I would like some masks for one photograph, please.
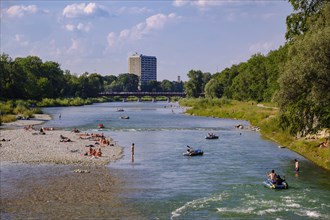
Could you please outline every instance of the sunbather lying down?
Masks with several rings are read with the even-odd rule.
[[[6,139],[4,137],[1,141],[5,142],[6,141],[10,141],[10,139]]]
[[[61,140],[59,141],[62,142],[71,142],[71,140],[69,138],[62,135],[60,135]]]

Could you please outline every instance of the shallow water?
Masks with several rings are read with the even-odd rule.
[[[67,107],[45,108],[46,112],[53,115],[54,120],[50,121],[44,125],[71,129],[75,127],[91,132],[97,131],[97,124],[102,123],[106,126],[101,132],[112,137],[125,147],[125,157],[107,167],[110,173],[123,179],[118,192],[118,198],[123,201],[131,210],[123,219],[249,219],[330,219],[330,173],[316,166],[299,155],[287,149],[279,148],[275,143],[262,139],[259,134],[246,129],[238,130],[233,127],[238,124],[243,124],[248,128],[248,122],[234,120],[203,117],[195,117],[182,114],[183,110],[177,106],[171,107],[169,103],[162,102],[154,103],[137,103],[105,103],[79,107]],[[265,173],[273,169],[289,182],[289,190],[272,190],[264,187],[262,182],[266,177]],[[203,156],[193,157],[185,157],[181,155],[186,149],[186,145],[201,148],[205,152]],[[295,157],[300,161],[301,171],[297,176],[294,171],[294,161]],[[219,139],[213,140],[205,140],[205,135],[210,132],[220,135]],[[135,142],[135,155],[133,163],[130,154],[130,144]],[[131,116],[129,120],[119,119],[125,115]],[[115,112],[119,108],[124,108],[125,112]],[[104,214],[103,218],[112,218]],[[59,121],[58,114],[62,116]],[[75,206],[74,202],[69,205]]]

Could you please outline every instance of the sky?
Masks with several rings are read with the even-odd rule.
[[[1,53],[8,54],[11,58],[31,56],[37,56],[44,61],[54,61],[60,64],[62,70],[68,70],[73,74],[81,74],[85,72],[117,76],[128,71],[128,58],[136,52],[140,54],[157,57],[157,81],[165,80],[176,81],[179,75],[182,81],[188,80],[187,73],[191,70],[199,70],[213,74],[233,65],[247,61],[253,54],[260,53],[266,55],[269,51],[277,49],[285,43],[286,17],[293,11],[289,2],[285,0],[267,0],[263,1],[235,0],[198,0],[194,1],[176,0],[138,0],[134,1],[124,0],[120,1],[104,0],[87,1],[61,0],[39,0],[29,1],[1,0]]]

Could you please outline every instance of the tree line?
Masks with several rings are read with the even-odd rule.
[[[225,98],[243,101],[272,102],[277,104],[280,108],[280,126],[294,134],[300,133],[303,135],[316,131],[321,128],[330,128],[330,7],[330,3],[325,0],[289,0],[293,8],[293,13],[287,16],[286,24],[287,28],[285,44],[265,55],[261,54],[254,54],[248,61],[233,65],[215,74],[205,73],[200,70],[191,70],[187,73],[188,81],[184,83],[165,80],[161,82],[153,81],[140,86],[137,75],[125,73],[115,76],[111,75],[103,76],[96,73],[85,73],[79,76],[71,74],[69,70],[61,71],[60,64],[50,61],[43,62],[39,57],[34,56],[12,59],[6,54],[2,54],[0,58],[0,98],[4,100],[13,99],[30,99],[39,100],[43,98],[76,97],[86,98],[98,96],[99,92],[110,91],[122,92],[147,91],[159,92],[164,91],[180,92],[185,91],[188,97]]]
[[[198,70],[191,70],[188,74],[189,79],[185,84],[185,90],[188,96],[193,97],[199,97],[202,93],[207,98],[219,98],[223,97],[243,101],[272,102],[276,103],[280,108],[280,126],[289,130],[291,134],[298,134],[305,135],[316,131],[321,128],[330,128],[330,122],[330,6],[330,2],[323,0],[289,0],[293,7],[294,12],[288,16],[286,22],[287,28],[285,45],[281,46],[276,50],[270,52],[266,55],[258,54],[253,55],[250,59],[245,62],[232,66],[212,75]]]
[[[137,91],[156,92],[167,92],[171,91],[178,92],[183,92],[183,82],[177,82],[166,80],[160,82],[156,81],[151,81],[143,85],[139,85],[139,78],[136,74],[123,73],[118,76],[111,75],[103,76],[99,74],[86,72],[80,75],[71,74],[69,70],[62,71],[59,63],[51,61],[43,62],[39,57],[35,56],[19,57],[13,60],[8,54],[2,53],[0,59],[0,98],[3,100],[16,99],[31,100],[40,100],[44,98],[56,98],[79,97],[84,98],[97,97],[100,92],[108,91],[123,92],[133,92]]]

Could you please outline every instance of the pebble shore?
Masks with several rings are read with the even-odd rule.
[[[121,174],[110,169],[107,165],[123,157],[123,148],[115,143],[110,137],[105,137],[110,141],[110,145],[100,147],[95,140],[81,139],[80,135],[84,132],[78,133],[62,130],[46,130],[44,135],[38,129],[25,131],[24,126],[35,125],[40,129],[44,121],[51,120],[50,116],[44,115],[37,115],[33,120],[21,120],[9,123],[4,123],[0,128],[0,159],[1,163],[0,182],[1,189],[0,210],[0,219],[118,219],[144,219],[143,214],[128,205],[119,195],[126,193],[125,180],[121,178]],[[90,150],[87,146],[93,144],[96,149],[101,148],[103,153],[101,157],[84,156],[85,152]],[[71,142],[63,142],[60,135],[70,138]]]
[[[46,130],[44,134],[40,134],[39,130],[28,130],[24,129],[24,126],[39,124],[47,120],[52,119],[47,115],[39,115],[33,120],[21,120],[14,122],[5,124],[4,126],[11,129],[0,130],[0,161],[5,162],[42,163],[74,165],[106,165],[121,158],[123,155],[123,148],[117,145],[110,137],[105,137],[110,141],[110,145],[104,147],[100,147],[95,140],[82,139],[80,135],[84,133],[76,133],[64,130]],[[102,157],[83,156],[89,149],[88,145],[94,145],[96,149],[101,148],[102,152]],[[69,142],[61,142],[60,135],[67,137],[72,141]]]
[[[45,131],[44,135],[40,134],[39,131],[31,130],[33,131],[27,131],[23,129],[17,129],[13,130],[0,130],[0,137],[1,144],[0,151],[0,161],[31,163],[41,163],[64,164],[95,165],[106,165],[113,161],[121,158],[123,153],[123,149],[112,142],[109,146],[101,147],[95,145],[95,141],[81,139],[78,133],[73,133],[75,132],[61,130]],[[90,148],[85,146],[93,144],[97,150],[100,147],[103,153],[102,157],[83,156]],[[72,141],[69,142],[61,142],[60,135],[67,137]]]

